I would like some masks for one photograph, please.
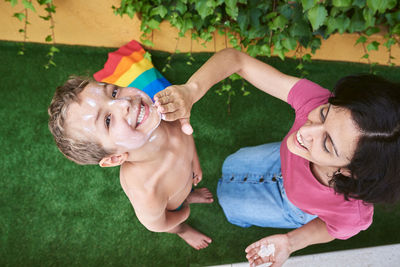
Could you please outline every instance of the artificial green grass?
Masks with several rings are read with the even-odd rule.
[[[59,46],[60,52],[55,59],[58,66],[45,71],[47,45],[27,44],[26,56],[17,56],[18,44],[10,42],[0,42],[0,81],[1,94],[0,103],[1,190],[0,199],[0,266],[203,266],[245,261],[245,247],[260,238],[287,230],[253,227],[245,229],[232,225],[227,222],[217,201],[212,204],[193,204],[188,223],[213,238],[212,244],[204,250],[196,251],[175,235],[149,232],[139,223],[129,202],[120,187],[117,168],[105,169],[95,166],[79,166],[65,159],[57,149],[47,128],[47,108],[56,86],[61,85],[70,74],[90,75],[102,68],[108,53],[114,49],[67,46]],[[195,132],[195,139],[203,170],[203,182],[199,185],[207,187],[215,194],[222,164],[226,157],[241,147],[261,144],[281,140],[293,122],[294,114],[288,105],[249,86],[250,96],[242,97],[239,92],[233,96],[229,114],[225,96],[218,96],[213,89],[194,106],[191,119]],[[397,230],[400,222],[400,209],[397,205],[388,212],[381,207],[376,207],[373,224],[369,229],[346,241],[336,240],[327,244],[313,245],[294,254],[298,255],[388,244],[400,242],[400,234]],[[345,75],[369,71],[369,66],[363,64],[315,61],[306,67],[310,74],[307,78],[327,88],[332,88],[336,80]],[[212,54],[196,54],[194,65],[188,66],[184,55],[174,55],[171,64],[173,68],[164,74],[174,84],[184,83]],[[271,58],[266,61],[285,73],[296,75],[296,61]],[[400,81],[400,69],[376,66],[378,73],[390,79]],[[169,53],[152,52],[154,65],[161,70]]]

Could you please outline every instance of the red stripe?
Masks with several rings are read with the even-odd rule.
[[[95,80],[100,81],[113,74],[119,63],[122,59],[125,56],[129,56],[133,53],[135,52],[139,52],[140,50],[144,51],[141,46],[137,41],[133,40],[121,47],[116,51],[110,53],[109,52],[107,61],[105,64],[103,69],[97,72],[93,75]]]

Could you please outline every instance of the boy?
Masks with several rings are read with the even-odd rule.
[[[179,123],[162,121],[149,96],[140,90],[130,87],[119,87],[113,84],[99,83],[91,80],[73,77],[62,86],[58,87],[49,108],[49,127],[61,152],[68,158],[79,164],[98,164],[102,167],[120,166],[120,182],[123,189],[133,206],[139,220],[149,231],[175,233],[196,249],[206,248],[212,240],[184,223],[190,212],[189,203],[209,203],[213,202],[212,194],[205,188],[192,190],[192,184],[196,185],[202,178],[202,173],[193,138],[182,133]]]

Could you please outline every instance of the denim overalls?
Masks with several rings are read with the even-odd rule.
[[[295,207],[288,199],[285,192],[281,171],[280,152],[280,142],[257,146],[242,148],[235,153],[227,157],[222,168],[222,177],[218,183],[217,193],[219,201],[229,222],[242,227],[247,227],[254,225],[262,227],[285,228],[298,228],[318,216],[308,214]]]

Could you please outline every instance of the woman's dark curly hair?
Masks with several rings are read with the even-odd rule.
[[[346,199],[353,198],[362,200],[368,203],[393,203],[400,199],[400,84],[394,83],[374,75],[354,75],[342,78],[335,86],[333,96],[328,100],[332,105],[345,108],[351,111],[352,118],[361,132],[360,138],[354,155],[347,167],[351,173],[351,178],[339,173],[335,174],[330,182],[336,192],[344,194]]]

